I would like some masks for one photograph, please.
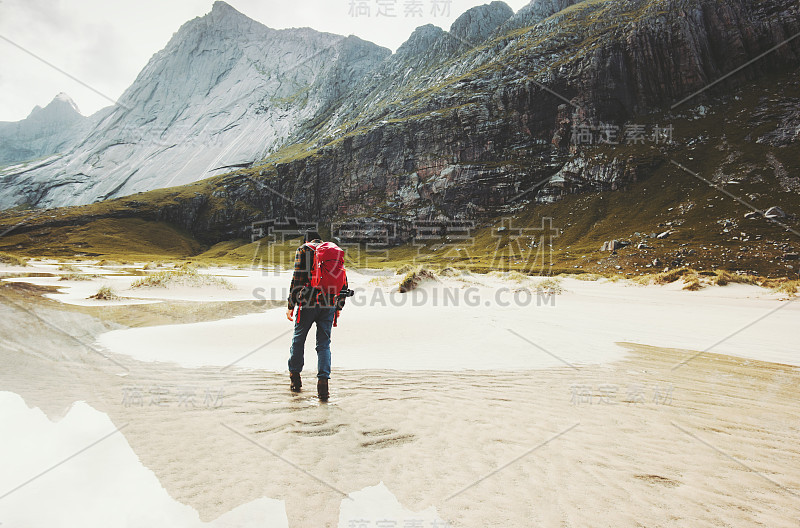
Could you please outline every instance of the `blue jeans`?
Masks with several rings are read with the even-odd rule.
[[[312,324],[316,323],[316,350],[318,358],[318,378],[330,379],[331,361],[331,353],[330,349],[331,333],[335,313],[335,309],[331,307],[310,306],[301,308],[300,317],[296,318],[288,366],[290,372],[299,373],[303,370],[304,362],[304,352],[306,337],[311,328]]]

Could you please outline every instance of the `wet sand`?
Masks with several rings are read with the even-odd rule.
[[[349,526],[340,514],[343,496],[383,482],[405,508],[415,512],[431,507],[452,526],[796,526],[800,517],[800,368],[714,354],[703,354],[675,369],[695,352],[626,344],[627,359],[607,364],[522,371],[428,371],[334,370],[331,402],[319,404],[309,374],[302,394],[290,394],[284,373],[211,367],[185,369],[173,364],[140,362],[124,356],[108,356],[90,346],[101,333],[124,326],[124,315],[104,319],[82,307],[68,307],[24,289],[5,286],[0,291],[9,302],[1,303],[0,390],[14,392],[56,420],[78,400],[110,416],[140,460],[156,477],[172,498],[197,510],[206,522],[262,497],[284,500],[290,527]],[[47,325],[19,307],[33,308]],[[51,327],[66,329],[80,342]]]

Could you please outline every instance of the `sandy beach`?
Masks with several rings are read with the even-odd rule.
[[[23,273],[56,275],[57,263],[39,262],[28,268],[2,268],[0,418],[5,426],[0,442],[0,522],[5,526],[145,526],[157,519],[172,526],[378,527],[382,526],[647,526],[798,526],[800,497],[800,367],[795,326],[800,305],[753,286],[734,285],[689,292],[674,288],[564,279],[562,293],[522,307],[512,301],[515,292],[536,287],[495,276],[472,275],[424,285],[425,299],[401,304],[388,300],[397,277],[373,272],[353,273],[351,282],[361,288],[334,331],[331,401],[321,405],[313,391],[314,351],[307,346],[306,391],[291,394],[286,373],[290,329],[279,293],[288,286],[288,274],[218,268],[201,271],[228,278],[235,288],[128,289],[137,274],[88,265],[84,271],[106,275],[74,285],[55,276],[11,277]],[[112,285],[124,299],[111,302],[85,300],[103,284]],[[460,304],[447,306],[432,293],[459,289]]]

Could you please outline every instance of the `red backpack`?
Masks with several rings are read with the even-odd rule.
[[[311,271],[310,286],[316,289],[322,294],[330,298],[334,298],[339,295],[346,282],[346,271],[344,265],[344,251],[333,242],[323,242],[318,244],[310,243],[304,244],[314,250],[313,265]]]

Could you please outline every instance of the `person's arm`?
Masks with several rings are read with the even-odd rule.
[[[302,290],[305,285],[308,281],[308,271],[306,267],[306,255],[305,246],[301,246],[296,252],[295,257],[293,274],[290,286],[287,310],[293,310],[299,303]]]
[[[346,296],[341,295],[341,291],[344,291],[349,289],[347,278],[345,276],[345,283],[342,289],[336,299],[336,310],[340,312],[344,308],[346,301]]]

